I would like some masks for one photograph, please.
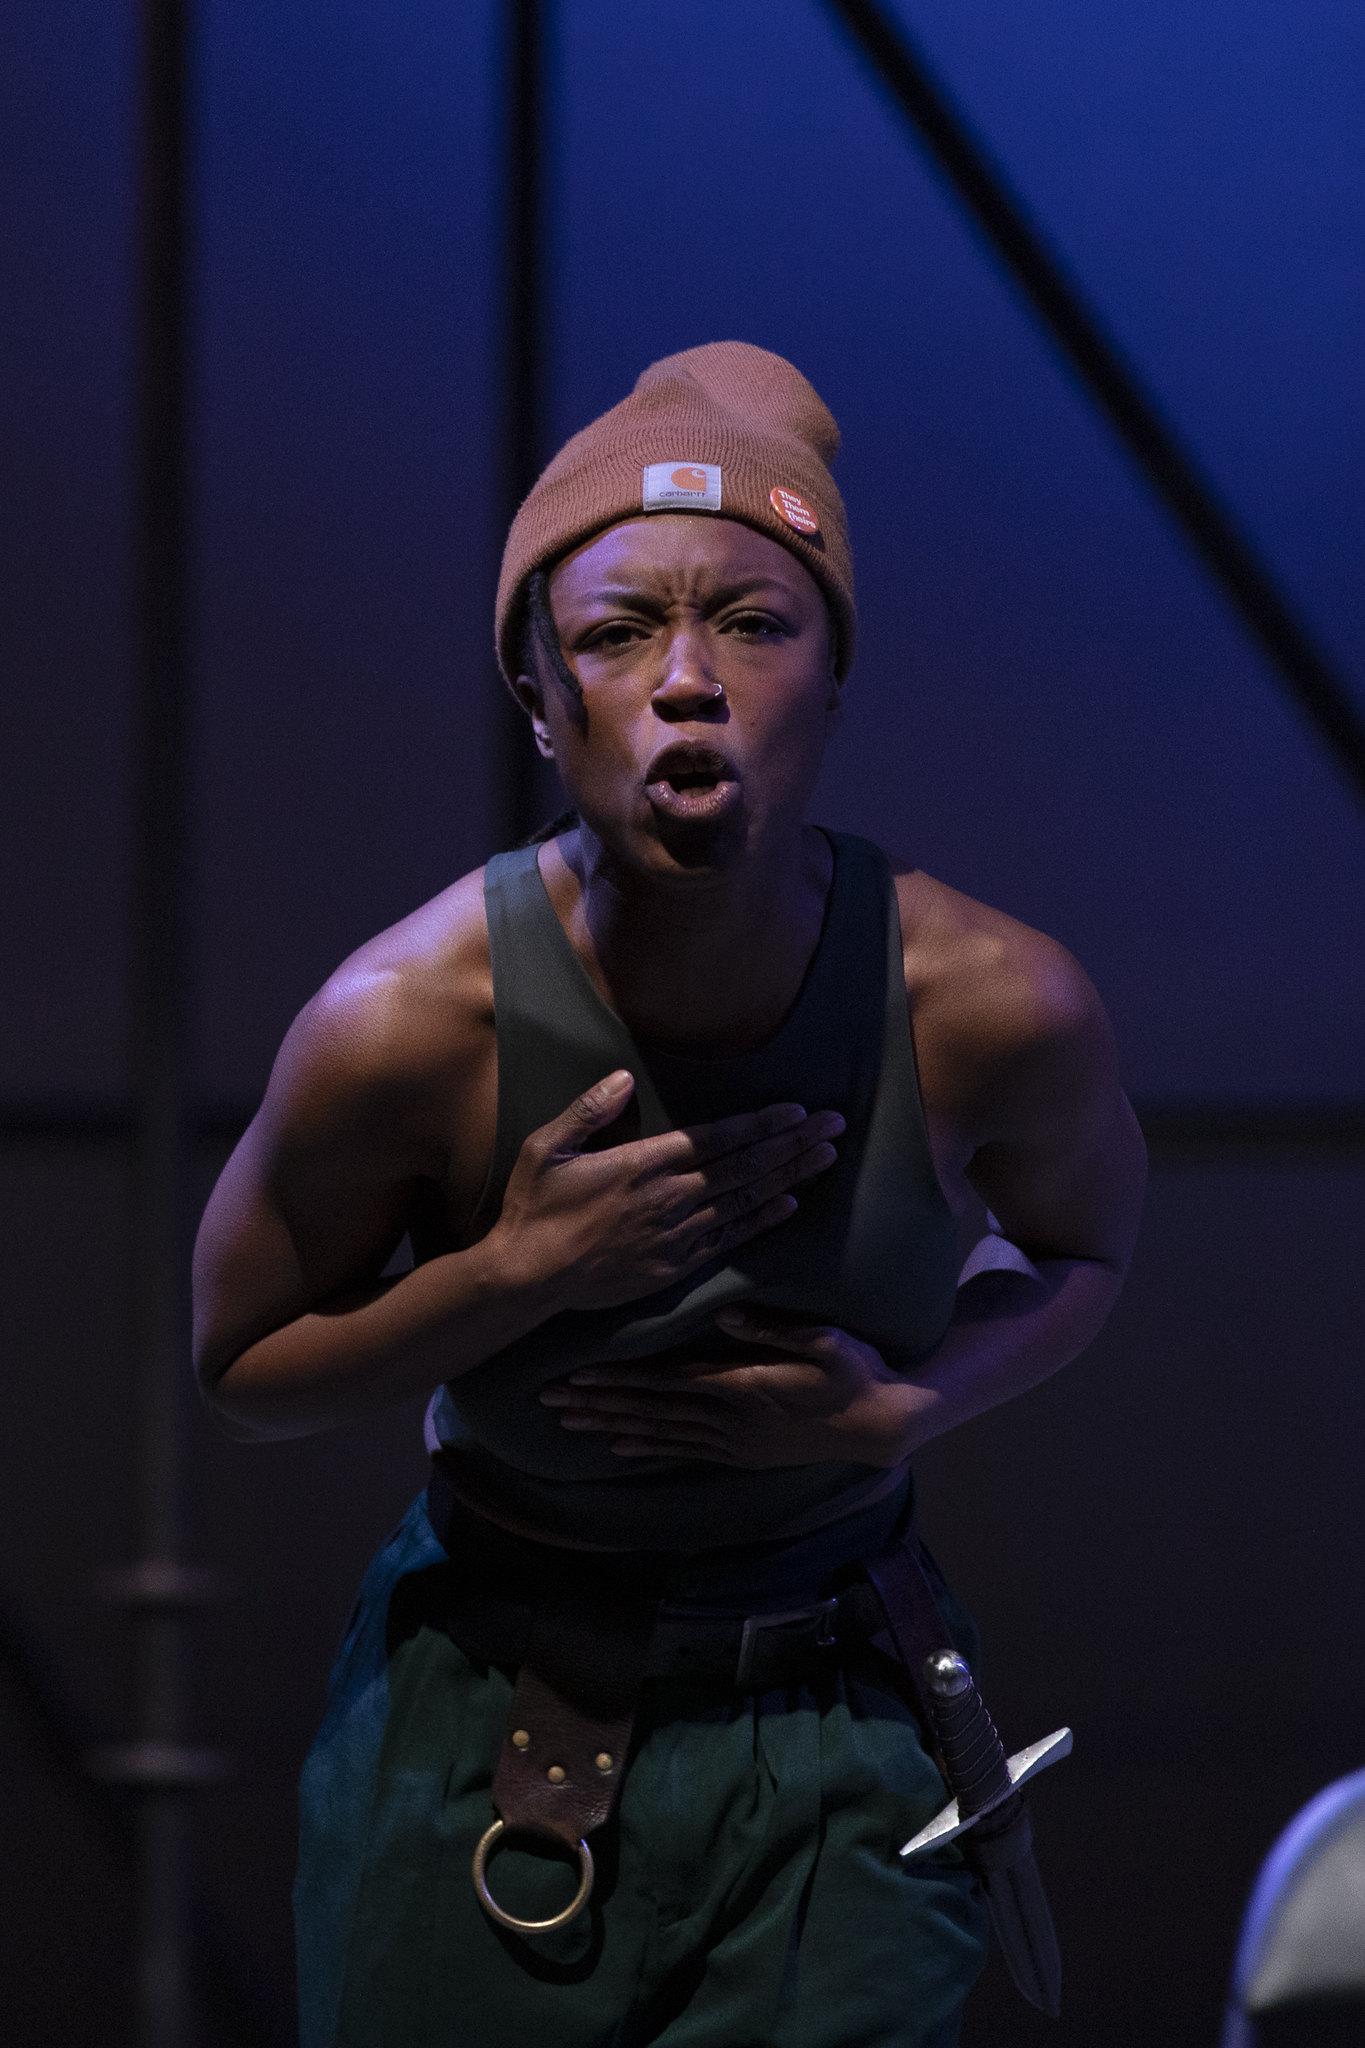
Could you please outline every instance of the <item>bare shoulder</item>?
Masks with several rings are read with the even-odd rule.
[[[1016,1046],[1081,1029],[1104,1015],[1097,994],[1082,967],[1064,947],[1043,933],[916,870],[896,874],[907,988],[918,1015],[937,1007],[952,1011],[961,1024]]]
[[[1074,957],[1055,940],[915,869],[896,873],[907,989],[926,1103],[972,1129],[979,1140],[1000,1133],[1001,1118],[1013,1122],[1013,1112],[1045,1113],[1073,1094],[1117,1094],[1117,1064],[1109,1022],[1091,981]]]
[[[362,946],[337,968],[292,1024],[278,1055],[260,1120],[269,1132],[296,1145],[324,1144],[341,1127],[361,1136],[368,1124],[389,1134],[390,1142],[415,1154],[414,1170],[440,1173],[445,1103],[487,1058],[493,1042],[492,974],[480,868],[456,882],[436,897]]]

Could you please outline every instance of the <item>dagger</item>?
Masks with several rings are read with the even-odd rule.
[[[954,1799],[899,1851],[905,1860],[937,1849],[971,1831],[966,1853],[982,1884],[995,1931],[1016,1986],[1026,2000],[1054,2018],[1060,2012],[1060,1958],[1053,1924],[1033,1851],[1031,1828],[1021,1789],[1028,1780],[1072,1751],[1072,1733],[1067,1727],[1009,1758],[962,1657],[945,1649],[926,1658],[923,1669],[926,1701]]]

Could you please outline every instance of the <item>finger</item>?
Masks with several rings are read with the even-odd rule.
[[[819,1175],[835,1163],[838,1155],[832,1143],[818,1143],[809,1150],[786,1160],[757,1179],[698,1205],[688,1219],[692,1226],[708,1230],[724,1226],[759,1209],[787,1190]]]
[[[621,1152],[634,1154],[643,1172],[685,1174],[749,1146],[794,1133],[799,1144],[799,1134],[809,1120],[803,1107],[796,1104],[774,1104],[758,1112],[744,1113],[706,1125],[685,1126],[651,1138],[636,1140]]]
[[[681,1270],[685,1274],[716,1258],[725,1256],[739,1245],[786,1220],[796,1213],[797,1202],[791,1194],[783,1194],[764,1204],[757,1210],[722,1227],[703,1231],[694,1239]]]
[[[571,1394],[580,1389],[595,1387],[625,1387],[671,1394],[680,1388],[721,1376],[727,1368],[708,1358],[654,1365],[646,1358],[615,1363],[601,1363],[576,1369],[563,1380],[551,1383],[542,1393],[542,1400],[552,1393],[556,1396],[549,1405],[563,1405],[557,1390],[566,1389]]]
[[[685,1142],[690,1161],[700,1165],[782,1132],[798,1128],[808,1120],[804,1106],[794,1103],[769,1104],[759,1111],[738,1114],[709,1123],[682,1127],[676,1135]]]
[[[679,1452],[689,1453],[726,1448],[726,1441],[722,1431],[697,1424],[661,1421],[653,1422],[623,1421],[618,1418],[612,1431],[617,1440],[627,1440]]]
[[[793,1103],[777,1103],[755,1112],[744,1113],[705,1124],[686,1126],[667,1136],[676,1142],[672,1156],[675,1165],[705,1165],[786,1133],[799,1133],[811,1120],[803,1106]],[[822,1121],[821,1135],[829,1135],[822,1122],[838,1112],[817,1112],[817,1119]]]
[[[723,1446],[727,1441],[725,1432],[718,1426],[694,1419],[633,1415],[603,1412],[574,1418],[561,1417],[561,1425],[577,1433],[607,1434],[671,1448],[675,1451]]]
[[[721,1440],[692,1443],[667,1443],[636,1436],[622,1436],[615,1440],[610,1447],[612,1454],[625,1458],[676,1458],[680,1456],[735,1466],[739,1461]]]
[[[639,1393],[666,1397],[676,1376],[650,1378],[623,1373],[619,1378],[608,1372],[599,1376],[576,1376],[570,1384],[561,1383],[543,1390],[538,1397],[541,1404],[557,1410],[595,1406],[595,1392],[614,1393],[629,1390]]]
[[[567,1429],[604,1426],[604,1422],[619,1427],[624,1420],[634,1420],[642,1426],[673,1424],[691,1427],[715,1426],[723,1404],[698,1392],[664,1395],[654,1390],[622,1388],[599,1388],[579,1391],[570,1406],[558,1408],[561,1426]]]
[[[715,1196],[749,1185],[815,1151],[823,1151],[823,1166],[834,1162],[831,1142],[845,1131],[845,1119],[836,1111],[823,1111],[806,1118],[802,1124],[737,1149],[700,1167],[695,1176],[699,1185]]]
[[[741,1340],[780,1349],[797,1357],[823,1358],[838,1350],[846,1334],[834,1327],[814,1324],[774,1311],[735,1304],[716,1311],[714,1321],[725,1333]]]
[[[616,1148],[616,1159],[631,1170],[638,1184],[667,1177],[673,1181],[680,1209],[692,1206],[705,1192],[707,1184],[701,1177],[702,1170],[715,1158],[727,1157],[746,1146],[775,1142],[799,1150],[803,1143],[816,1143],[816,1137],[802,1137],[809,1120],[800,1104],[777,1104],[760,1111],[728,1118],[711,1125],[689,1126],[629,1142]],[[542,1135],[548,1136],[557,1126],[549,1125]],[[617,1079],[611,1075],[597,1090]],[[575,1103],[565,1115],[570,1116],[579,1106]],[[822,1126],[818,1136],[830,1135]]]
[[[809,1119],[801,1112],[798,1122],[712,1161],[697,1163],[691,1132],[679,1131],[618,1147],[615,1157],[632,1168],[638,1187],[648,1186],[661,1213],[693,1235],[688,1222],[697,1208],[705,1208],[708,1228],[723,1219],[711,1213],[710,1203],[730,1190],[743,1190],[763,1178],[764,1186],[726,1207],[725,1218],[756,1207],[781,1187],[796,1184],[834,1163],[836,1155],[828,1142],[845,1128],[839,1112],[821,1112]],[[757,1118],[727,1120],[730,1128],[751,1128]],[[784,1104],[770,1114],[775,1116],[786,1111]]]
[[[542,1144],[547,1153],[573,1153],[579,1151],[592,1135],[614,1121],[621,1113],[634,1092],[634,1079],[628,1070],[619,1069],[605,1077],[575,1099],[562,1114],[533,1134]]]
[[[689,1369],[685,1367],[656,1368],[627,1363],[580,1369],[566,1379],[553,1382],[541,1390],[538,1398],[543,1405],[556,1408],[585,1405],[589,1400],[587,1390],[591,1388],[624,1389],[667,1395],[673,1392]]]

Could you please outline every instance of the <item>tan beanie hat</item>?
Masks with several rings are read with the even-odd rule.
[[[738,520],[767,534],[797,557],[821,586],[830,607],[836,635],[836,673],[842,678],[851,666],[856,624],[851,557],[844,506],[828,469],[840,443],[838,426],[812,386],[786,359],[744,342],[719,342],[687,350],[655,363],[642,374],[628,397],[569,440],[535,483],[512,523],[504,553],[496,603],[496,636],[500,666],[510,684],[518,674],[524,590],[527,578],[614,523],[652,511],[712,512]]]

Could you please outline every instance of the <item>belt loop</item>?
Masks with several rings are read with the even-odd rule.
[[[733,1681],[738,1689],[752,1687],[763,1648],[762,1638],[767,1634],[814,1626],[813,1642],[817,1648],[833,1647],[839,1604],[837,1596],[832,1596],[802,1609],[749,1616],[744,1621],[738,1658]]]

